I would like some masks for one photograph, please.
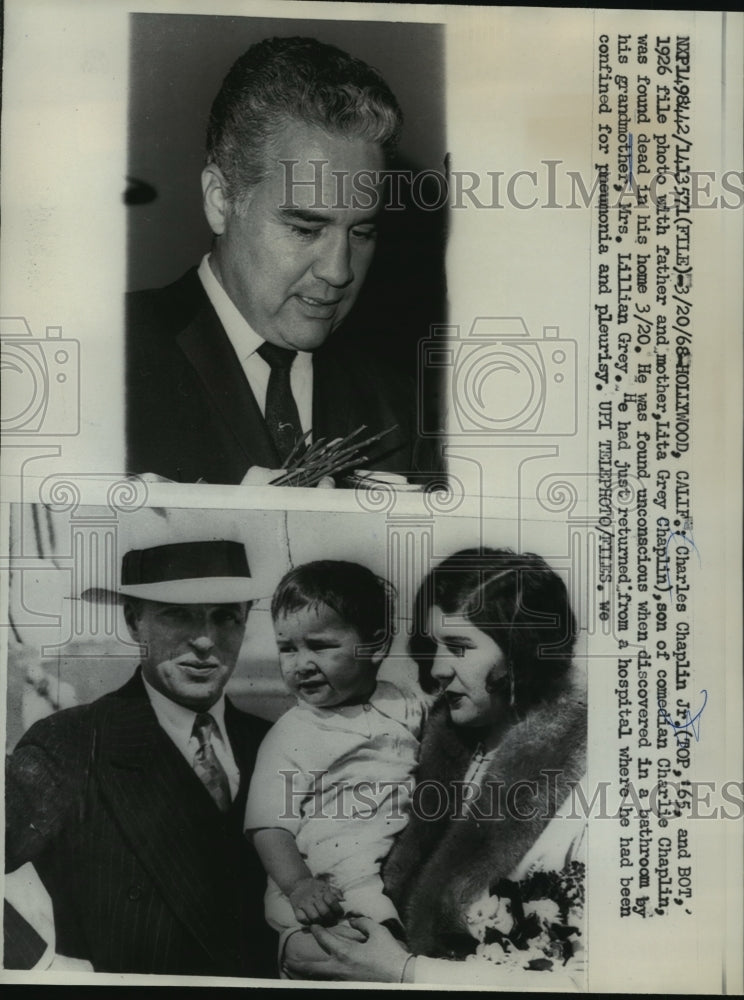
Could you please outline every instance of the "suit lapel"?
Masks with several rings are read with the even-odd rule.
[[[211,305],[205,295],[205,301],[188,324],[177,336],[177,343],[199,378],[212,405],[228,430],[234,437],[245,455],[246,469],[251,465],[260,465],[269,468],[277,468],[280,463],[260,410],[241,365],[229,340]]]
[[[174,745],[160,728],[143,688],[141,695],[113,700],[100,728],[98,770],[102,791],[130,846],[176,915],[218,963],[237,928],[225,926],[231,909],[220,905],[221,901],[234,896],[232,883],[235,876],[224,850],[224,818],[218,812],[208,794]]]
[[[353,427],[352,420],[354,405],[351,380],[348,373],[330,351],[322,349],[315,353],[313,361],[313,441],[323,437],[330,438],[350,433],[362,422],[361,418]]]
[[[314,363],[314,400],[313,404],[314,438],[347,435],[364,425],[366,429],[358,436],[360,440],[398,425],[397,429],[370,447],[369,458],[362,464],[367,468],[388,469],[405,472],[411,471],[406,444],[410,428],[401,425],[401,415],[389,403],[385,384],[379,386],[374,372],[352,361],[333,344],[316,352]]]

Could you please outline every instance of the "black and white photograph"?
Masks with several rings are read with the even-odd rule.
[[[504,544],[514,526],[430,515],[414,532],[389,513],[243,511],[51,505],[13,505],[6,790],[6,968],[45,955],[49,970],[380,982],[507,984],[515,974],[581,987],[585,973],[584,920],[586,819],[569,804],[586,771],[586,688],[583,661],[572,656],[584,642],[570,592],[577,582],[569,570]]]
[[[426,485],[442,470],[441,438],[419,436],[417,347],[432,326],[446,323],[444,269],[445,211],[426,169],[442,177],[445,166],[443,25],[142,14],[132,14],[127,210],[129,227],[126,338],[127,472],[156,474],[174,481],[231,484],[341,485],[373,472],[393,473],[392,482]],[[423,426],[437,427],[437,383],[431,378]]]

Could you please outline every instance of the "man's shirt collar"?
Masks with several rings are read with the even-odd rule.
[[[257,351],[266,342],[251,327],[220,283],[213,271],[207,254],[202,260],[197,272],[205,291],[230,342],[261,412],[265,414],[267,393],[270,374],[270,366]],[[297,405],[302,431],[308,433],[312,429],[313,359],[311,352],[298,351],[291,367],[290,376],[291,391]]]
[[[158,691],[142,675],[142,679],[149,699],[161,727],[173,738],[173,734],[177,734],[187,742],[191,739],[196,712],[174,702]],[[226,734],[224,718],[225,708],[225,697],[223,693],[218,701],[208,709],[218,726],[221,739],[226,740]]]
[[[204,255],[197,272],[206,293],[227,335],[241,362],[259,348],[265,342],[253,329],[233,302],[215,275],[209,262],[209,255]]]

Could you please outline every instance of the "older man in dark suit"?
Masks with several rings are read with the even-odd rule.
[[[176,542],[125,554],[119,595],[130,634],[142,647],[142,660],[134,676],[121,689],[88,705],[61,711],[35,724],[20,741],[6,767],[6,871],[32,861],[53,903],[57,953],[89,962],[96,971],[260,977],[274,975],[274,940],[263,919],[264,874],[253,849],[242,833],[245,802],[257,750],[269,724],[238,711],[224,696],[224,688],[235,667],[254,590],[243,545],[232,541]],[[91,600],[107,595],[88,591]]]
[[[396,99],[376,71],[338,49],[310,38],[270,39],[251,47],[233,66],[213,104],[207,138],[207,163],[202,175],[204,210],[214,236],[213,248],[200,265],[168,288],[132,294],[127,317],[127,425],[128,471],[156,474],[182,482],[269,483],[300,437],[311,431],[314,440],[345,436],[365,424],[368,436],[394,428],[367,456],[367,467],[397,473],[436,473],[440,464],[430,445],[417,437],[417,390],[382,361],[371,344],[364,352],[330,336],[352,310],[374,254],[377,216],[382,206],[383,171],[397,141],[402,119]]]

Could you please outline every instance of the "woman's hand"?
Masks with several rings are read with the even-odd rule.
[[[410,955],[385,927],[366,917],[353,917],[347,922],[357,932],[353,939],[343,925],[329,929],[313,923],[310,931],[327,958],[313,960],[312,969],[293,963],[292,949],[288,947],[284,960],[290,973],[297,979],[310,976],[314,979],[372,982],[400,982],[405,968],[406,973],[412,973],[413,961],[409,962]]]

